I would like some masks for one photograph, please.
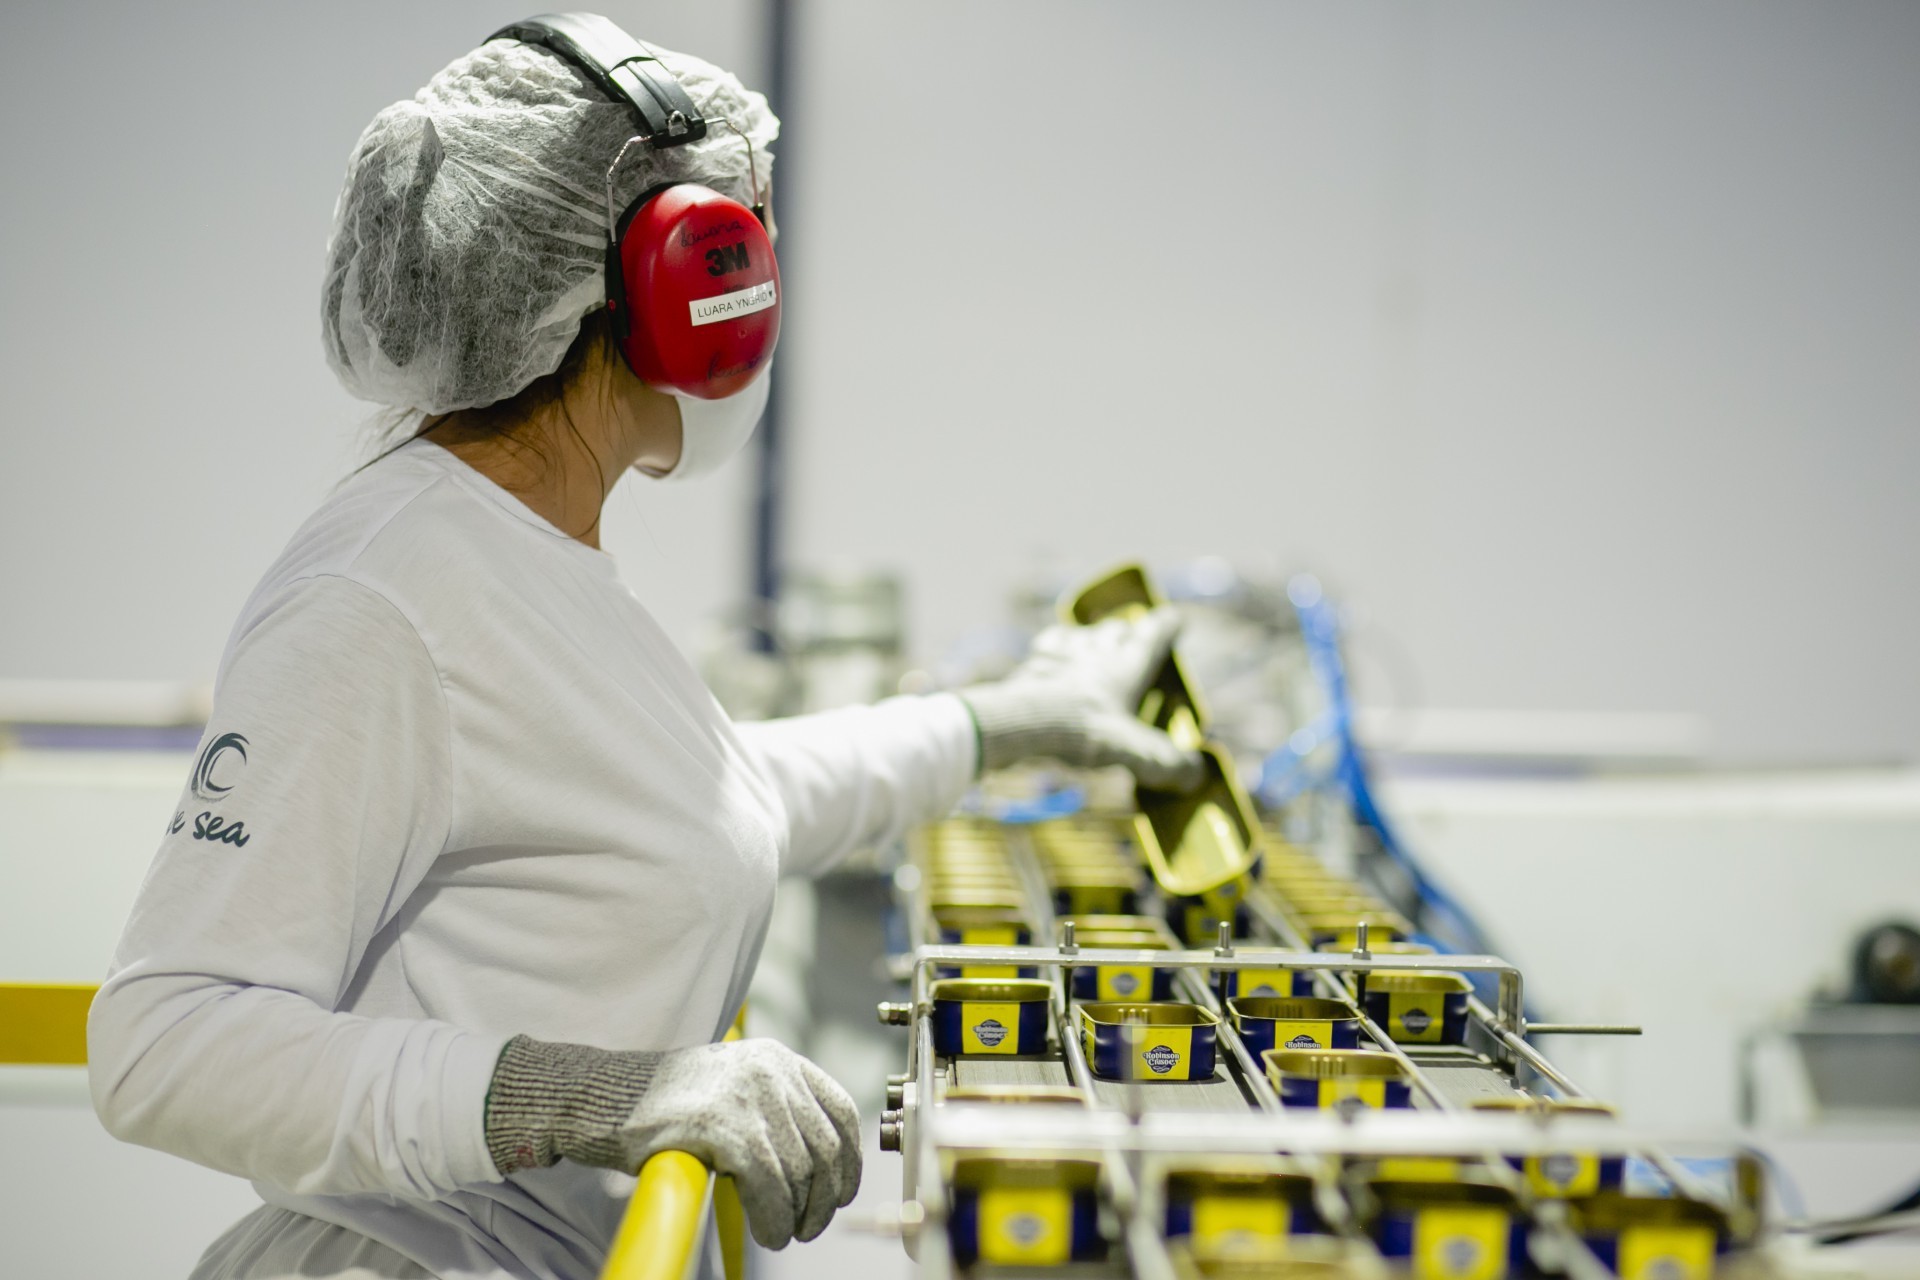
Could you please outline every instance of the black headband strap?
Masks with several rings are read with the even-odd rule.
[[[613,101],[629,105],[648,144],[655,148],[674,147],[705,138],[708,124],[685,90],[653,53],[604,16],[587,13],[570,14],[544,14],[504,27],[488,39],[510,38],[545,48],[580,70]]]

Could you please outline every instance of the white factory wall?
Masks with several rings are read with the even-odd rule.
[[[909,577],[916,648],[932,654],[1001,607],[1005,584],[1047,554],[1064,564],[1225,551],[1259,567],[1313,565],[1418,663],[1424,700],[1439,706],[1672,710],[1708,716],[1722,758],[1843,758],[1920,752],[1920,596],[1906,555],[1919,539],[1920,343],[1920,8],[1909,4],[1521,5],[986,3],[915,5],[807,2],[783,206],[791,312],[780,372],[790,391],[793,474],[789,561],[891,565]],[[249,585],[348,461],[365,409],[334,387],[318,351],[315,290],[328,217],[346,155],[365,120],[517,9],[512,3],[14,4],[0,57],[1,273],[0,676],[206,677]],[[641,594],[685,643],[745,582],[745,468],[687,492],[637,485],[619,500],[607,540]],[[640,34],[760,73],[755,0],[609,4]]]

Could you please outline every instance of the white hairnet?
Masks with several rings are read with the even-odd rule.
[[[585,315],[603,303],[607,223],[604,174],[637,126],[628,106],[614,104],[558,56],[514,40],[489,42],[441,70],[412,100],[395,103],[374,117],[352,154],[330,234],[322,296],[323,336],[330,364],[350,394],[400,409],[436,414],[502,401],[559,366]],[[729,119],[752,139],[762,192],[768,189],[777,122],[761,94],[747,90],[730,74],[696,57],[655,49],[711,123],[702,142],[659,151],[635,144],[614,176],[615,211],[652,186],[671,181],[698,181],[744,203],[752,202],[746,145],[718,117]]]

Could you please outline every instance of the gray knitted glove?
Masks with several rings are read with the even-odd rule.
[[[1049,757],[1080,768],[1124,764],[1145,786],[1186,791],[1199,782],[1203,769],[1198,755],[1175,744],[1166,734],[1138,719],[1135,709],[1165,660],[1179,626],[1178,614],[1164,606],[1133,620],[1112,617],[1090,626],[1053,625],[1036,637],[1028,658],[1003,681],[962,690],[980,733],[982,771],[996,769],[1033,757]]]
[[[791,1239],[812,1240],[856,1194],[862,1167],[858,1110],[842,1088],[815,1065],[773,1040],[755,1039],[660,1052],[616,1052],[519,1036],[508,1042],[494,1073],[486,1105],[485,1133],[495,1164],[502,1173],[568,1160],[633,1173],[650,1155],[663,1150],[685,1150],[734,1180],[755,1239],[767,1248],[782,1249]]]

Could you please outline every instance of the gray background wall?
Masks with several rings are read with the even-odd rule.
[[[1920,8],[1906,3],[1561,6],[1211,3],[889,4],[818,0],[804,5],[790,180],[781,188],[790,312],[783,354],[794,462],[789,562],[887,564],[909,577],[916,648],[931,654],[1000,609],[1006,583],[1046,555],[1065,565],[1224,552],[1260,569],[1312,565],[1416,661],[1426,702],[1442,706],[1681,710],[1709,716],[1723,759],[1827,759],[1920,753],[1915,487],[1920,469]],[[520,8],[440,2],[402,5],[14,4],[0,60],[0,676],[205,677],[250,583],[352,458],[366,409],[334,386],[318,351],[315,293],[328,218],[346,155],[369,117]],[[638,484],[619,496],[607,539],[642,597],[687,641],[745,582],[745,474],[681,492]],[[635,33],[760,75],[757,3],[612,4]]]

